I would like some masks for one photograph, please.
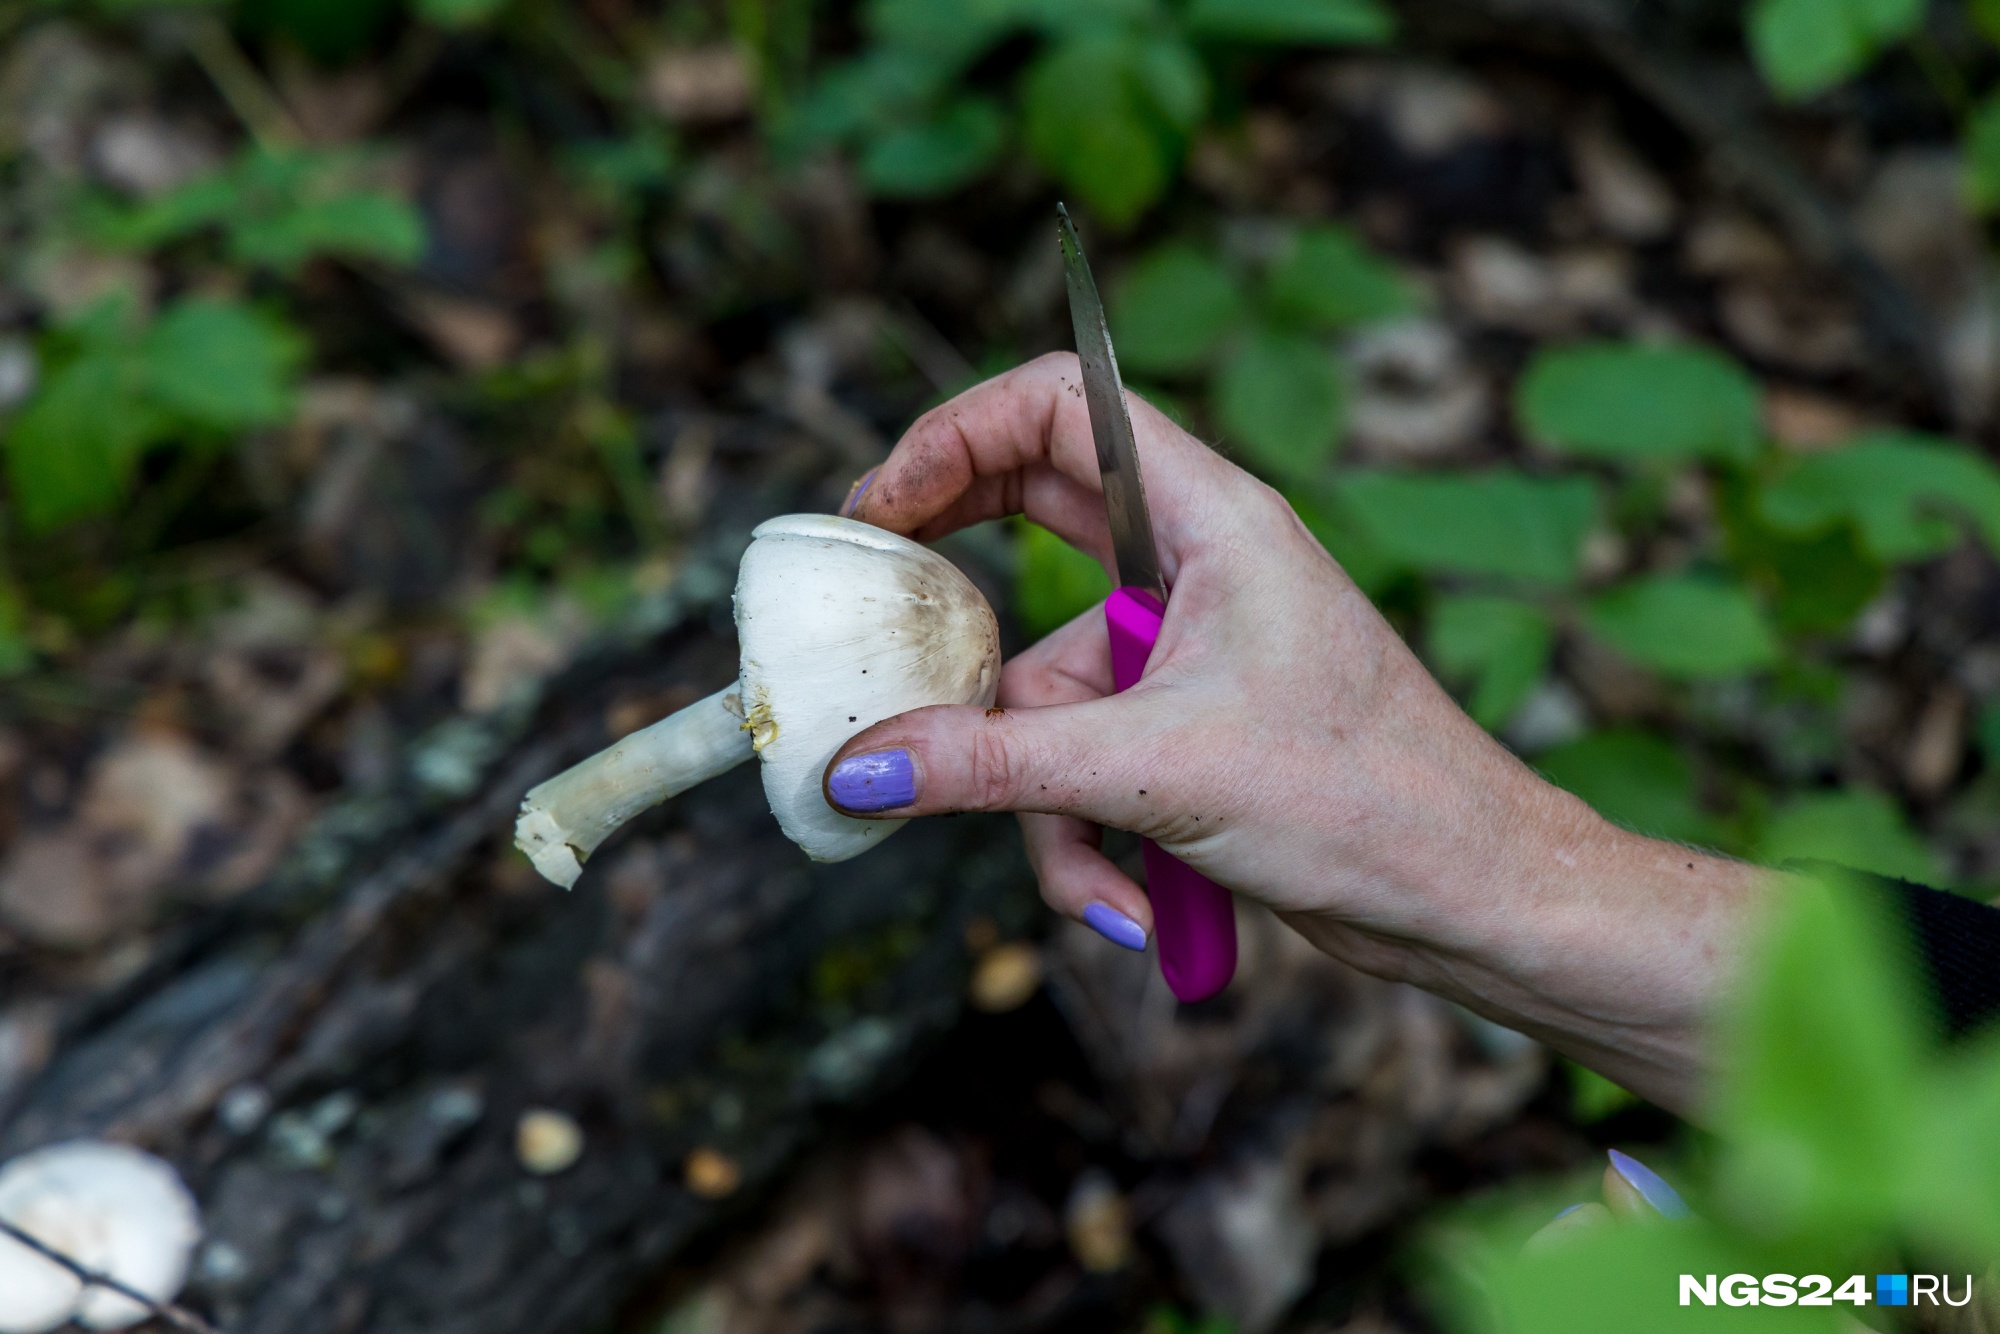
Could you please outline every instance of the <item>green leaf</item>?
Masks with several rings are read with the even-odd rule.
[[[2000,471],[1975,453],[1950,442],[1914,434],[1878,434],[1832,452],[1808,457],[1762,492],[1761,512],[1772,525],[1793,533],[1811,533],[1846,520],[1855,523],[1870,553],[1887,564],[1915,560],[1938,554],[1957,543],[1962,525],[1974,525],[1990,551],[2000,552]]]
[[[1540,755],[1534,761],[1535,767],[1550,781],[1579,797],[1606,818],[1648,836],[1704,845],[1717,843],[1718,824],[1696,799],[1694,769],[1682,752],[1664,737],[1635,729],[1614,729],[1591,734]]]
[[[1336,483],[1336,493],[1371,547],[1402,568],[1431,573],[1493,576],[1560,585],[1575,580],[1583,539],[1597,516],[1595,484],[1583,477],[1536,478],[1506,469],[1456,475],[1424,475],[1371,471],[1351,472]]]
[[[502,8],[507,0],[417,0],[415,10],[419,18],[440,27],[455,30],[467,29],[487,23]]]
[[[1639,1105],[1642,1100],[1636,1095],[1596,1072],[1574,1062],[1562,1062],[1570,1079],[1570,1109],[1573,1117],[1586,1125],[1604,1120],[1627,1108]]]
[[[1227,335],[1245,319],[1248,306],[1232,274],[1211,255],[1187,245],[1170,244],[1151,251],[1134,265],[1115,290],[1109,313],[1120,365],[1145,374],[1173,375],[1194,371],[1206,363]]]
[[[1172,178],[1185,143],[1176,126],[1176,107],[1160,105],[1156,91],[1158,55],[1141,39],[1126,33],[1092,31],[1062,41],[1032,64],[1024,76],[1022,104],[1028,146],[1039,162],[1114,228],[1126,227],[1162,195]]]
[[[952,77],[949,63],[907,50],[877,48],[824,73],[798,107],[795,131],[809,142],[849,142],[928,115],[931,105]]]
[[[1216,420],[1223,432],[1241,444],[1253,463],[1282,477],[1299,478],[1313,474],[1331,458],[1343,426],[1343,389],[1337,365],[1329,349],[1308,338],[1261,331],[1242,341],[1225,360],[1212,386]]]
[[[422,254],[427,234],[421,217],[408,202],[381,192],[365,191],[300,202],[294,207],[270,216],[245,218],[231,229],[231,253],[242,262],[288,272],[314,256],[325,255],[358,260],[373,259],[400,266],[414,263]]]
[[[1299,45],[1381,44],[1394,36],[1394,20],[1389,10],[1374,0],[1194,0],[1185,18],[1191,34],[1207,39]]]
[[[1394,264],[1372,252],[1358,237],[1344,227],[1320,226],[1303,230],[1282,259],[1271,269],[1267,280],[1268,300],[1275,313],[1336,330],[1391,318],[1408,313],[1415,305],[1410,288]]]
[[[282,423],[292,410],[292,380],[306,349],[300,336],[282,323],[232,302],[209,298],[187,298],[167,310],[146,337],[143,353],[147,389],[157,401],[201,426],[224,431]]]
[[[425,237],[421,216],[406,200],[362,184],[366,161],[353,152],[271,151],[252,148],[219,172],[187,184],[134,208],[96,212],[87,222],[99,240],[113,245],[146,250],[217,227],[226,234],[231,255],[241,262],[288,271],[318,254],[408,264],[421,255]]]
[[[1749,37],[1753,55],[1766,80],[1782,95],[1799,100],[1828,89],[1863,70],[1885,46],[1913,31],[1922,20],[1924,0],[1757,0],[1749,13]]]
[[[141,398],[142,376],[130,355],[119,348],[90,350],[51,375],[12,421],[5,439],[10,492],[24,528],[31,534],[45,532],[73,519],[106,513],[125,498],[138,456],[161,428],[158,414]]]
[[[975,10],[1053,34],[1066,34],[1076,31],[1121,26],[1128,27],[1156,20],[1160,17],[1159,0],[1066,0],[966,0]],[[934,0],[918,0],[922,3],[934,3]]]
[[[1756,860],[1774,866],[1794,860],[1824,861],[1859,870],[1942,886],[1935,854],[1909,826],[1898,807],[1886,794],[1854,787],[1843,791],[1802,795],[1778,809],[1757,841]]]
[[[1440,598],[1433,608],[1429,628],[1430,653],[1444,677],[1476,683],[1466,709],[1475,720],[1491,731],[1503,727],[1545,675],[1555,634],[1546,612],[1533,604],[1496,596],[1449,596]]]
[[[1207,72],[1193,51],[1183,42],[1173,37],[1156,36],[1144,41],[1135,52],[1135,73],[1153,107],[1166,122],[1183,135],[1190,134],[1199,127],[1209,105],[1209,84]]]
[[[1977,212],[1990,213],[2000,208],[2000,91],[1987,96],[1974,111],[1966,124],[1962,139],[1965,159],[1964,189],[1968,203]],[[1993,0],[1994,7],[2000,10],[2000,0]]]
[[[1640,578],[1593,599],[1586,611],[1586,623],[1591,632],[1634,661],[1673,677],[1694,678],[1731,676],[1772,666],[1777,662],[1781,647],[1756,603],[1741,586],[1713,578],[1683,575]]]
[[[1976,1263],[2000,1251],[2000,1046],[1990,1025],[1982,1039],[1961,1045],[1926,1097],[1920,1151],[1914,1158],[1907,1204],[1908,1227],[1932,1253]]]
[[[933,0],[870,0],[863,12],[863,26],[882,45],[925,57],[936,62],[950,77],[1004,36],[1016,16],[992,4],[975,0],[953,5],[939,5]]]
[[[1013,608],[1022,631],[1031,639],[1039,639],[1104,600],[1112,590],[1110,580],[1096,560],[1074,548],[1053,533],[1024,519],[1015,523],[1016,567]]]
[[[1836,877],[1789,885],[1729,1030],[1718,1126],[1728,1147],[1725,1191],[1735,1209],[1773,1231],[1877,1237],[1900,1210],[1925,1094],[1917,992],[1896,961],[1911,952],[1908,944],[1891,944],[1906,927],[1890,918],[1886,902]]]
[[[1975,25],[1991,42],[2000,43],[2000,0],[1968,0],[1967,10]]]
[[[950,104],[936,119],[923,124],[893,129],[871,142],[861,160],[862,175],[873,191],[887,197],[922,198],[948,194],[971,182],[988,168],[998,153],[1005,136],[1005,116],[999,107],[988,99],[966,98]]]
[[[1719,1328],[1735,1331],[1783,1331],[1789,1334],[1833,1334],[1846,1328],[1838,1309],[1759,1306],[1680,1307],[1676,1300],[1680,1274],[1727,1276],[1781,1271],[1778,1260],[1761,1254],[1756,1240],[1697,1221],[1669,1227],[1601,1226],[1564,1239],[1561,1244],[1523,1251],[1518,1238],[1482,1269],[1477,1299],[1467,1295],[1465,1312],[1454,1328],[1504,1334],[1703,1334]]]
[[[242,207],[243,192],[236,171],[225,170],[187,182],[134,208],[86,208],[83,215],[96,240],[113,248],[150,249],[220,223]]]
[[[1540,352],[1517,389],[1516,408],[1522,431],[1552,447],[1582,456],[1637,461],[1685,462],[1701,459],[1744,460],[1755,452],[1759,435],[1758,387],[1739,366],[1714,350],[1688,345],[1659,347],[1612,343],[1594,343]]]
[[[1887,575],[1883,565],[1866,551],[1853,523],[1837,522],[1821,530],[1802,534],[1778,529],[1763,517],[1760,491],[1745,477],[1734,475],[1722,477],[1716,489],[1718,517],[1721,521],[1729,562],[1742,578],[1766,597],[1782,630],[1827,632],[1842,630],[1875,597]]]
[[[0,678],[21,675],[33,665],[34,652],[26,631],[26,608],[21,596],[11,583],[0,579]]]
[[[324,66],[345,65],[364,54],[397,18],[401,7],[393,0],[243,0],[237,7],[236,22],[260,37],[279,37],[295,44]]]
[[[169,8],[210,9],[223,7],[230,0],[97,0],[97,8],[107,15],[119,16]]]

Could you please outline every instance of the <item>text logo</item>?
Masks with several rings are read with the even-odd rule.
[[[1872,1295],[1864,1275],[1850,1275],[1836,1287],[1835,1280],[1825,1275],[1753,1274],[1739,1273],[1725,1276],[1680,1274],[1679,1279],[1679,1305],[1738,1306],[1830,1306],[1838,1300],[1862,1307],[1872,1301],[1883,1306],[1944,1305],[1960,1307],[1971,1303],[1973,1276],[1964,1275],[1964,1295],[1954,1295],[1951,1275],[1876,1275]]]

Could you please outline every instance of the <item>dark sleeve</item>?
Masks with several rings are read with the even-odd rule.
[[[1902,881],[1886,880],[1882,882],[1910,927],[1922,975],[1928,983],[1949,1037],[1959,1038],[2000,1015],[2000,910],[1972,899]]]

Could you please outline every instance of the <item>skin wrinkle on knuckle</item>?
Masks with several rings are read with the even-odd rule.
[[[1013,729],[1004,726],[1004,715],[989,726],[975,728],[970,735],[970,743],[966,753],[966,804],[969,809],[986,810],[1003,809],[1012,804],[1018,790],[1018,762],[1015,753],[1018,743],[1012,739]]]

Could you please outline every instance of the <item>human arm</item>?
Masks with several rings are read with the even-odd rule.
[[[1132,413],[1171,600],[1145,679],[1113,696],[1102,616],[1090,612],[1007,664],[999,710],[925,709],[871,727],[844,747],[829,771],[828,796],[857,814],[896,816],[966,810],[1016,810],[1046,899],[1080,921],[1096,903],[1149,930],[1145,894],[1098,850],[1098,825],[1140,832],[1219,883],[1268,905],[1321,949],[1372,974],[1414,983],[1543,1040],[1665,1107],[1694,1111],[1704,1079],[1707,1025],[1773,877],[1752,867],[1625,832],[1534,774],[1459,709],[1277,494],[1133,398]],[[1075,358],[1050,355],[971,390],[919,420],[856,499],[853,516],[924,540],[1003,514],[1023,513],[1103,560],[1110,546]],[[856,773],[890,775],[892,783],[852,782]]]

